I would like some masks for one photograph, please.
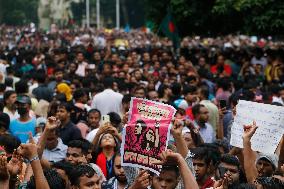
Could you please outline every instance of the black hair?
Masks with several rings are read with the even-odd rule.
[[[165,90],[171,88],[168,86],[163,84],[159,86],[158,91],[159,98],[162,98],[163,97],[165,92],[164,93]]]
[[[67,100],[66,95],[63,93],[59,93],[55,95],[54,98],[59,101],[63,103],[64,101],[66,104]]]
[[[78,148],[82,150],[82,153],[86,155],[87,153],[88,155],[88,151],[90,147],[85,141],[79,140],[73,140],[68,143],[68,147],[74,148]]]
[[[226,140],[228,139],[223,138],[225,139],[219,139],[215,140],[213,144],[214,144],[219,147],[222,147],[223,148],[225,153],[228,153],[229,151],[229,141]]]
[[[114,126],[116,127],[117,125],[118,127],[121,122],[122,121],[120,115],[115,112],[110,112],[106,115],[109,115],[110,119],[110,121],[113,125]]]
[[[73,97],[73,99],[76,101],[80,99],[82,97],[86,95],[88,95],[85,89],[78,89],[74,92]]]
[[[192,107],[192,112],[194,116],[198,115],[200,112],[201,107],[206,107],[202,104],[197,104]]]
[[[12,66],[8,66],[10,67],[6,67],[6,71],[8,75],[11,74],[15,73],[14,72],[14,70]]]
[[[129,94],[125,94],[122,99],[122,103],[129,103],[131,100],[131,95]]]
[[[166,171],[170,171],[175,173],[177,179],[180,175],[179,168],[175,165],[163,165],[161,171],[160,172]]]
[[[18,81],[15,85],[15,92],[16,90],[17,94],[21,94],[29,92],[28,91],[29,86],[28,88],[28,82],[25,80],[22,80]]]
[[[205,68],[200,68],[198,71],[198,75],[203,78],[209,79],[210,78],[210,74],[208,70]]]
[[[9,115],[1,111],[0,112],[0,118],[1,116],[0,123],[0,128],[4,128],[6,130],[10,129],[9,128],[10,123],[10,119]]]
[[[255,95],[252,91],[248,90],[243,90],[243,91],[240,97],[240,100],[253,101],[254,101],[255,97]]]
[[[3,112],[4,106],[4,104],[3,99],[0,99],[0,112]]]
[[[213,163],[213,157],[210,155],[214,155],[211,153],[210,153],[209,149],[206,147],[198,147],[191,150],[191,151],[193,154],[193,159],[205,160],[204,161],[207,166],[209,166],[211,162],[213,165],[218,161],[216,160]],[[214,158],[215,159],[217,158]]]
[[[231,86],[231,82],[229,78],[227,77],[223,77],[225,78],[220,78],[217,82],[218,87],[222,88],[224,91],[228,91],[229,90]]]
[[[4,92],[6,88],[6,85],[4,83],[0,83],[0,92]]]
[[[46,74],[43,72],[37,72],[35,75],[35,80],[42,84],[44,84],[46,80]]]
[[[53,72],[54,74],[58,72],[60,72],[64,73],[64,69],[63,69],[59,67],[55,68]]]
[[[211,159],[214,166],[217,166],[219,164],[221,156],[221,154],[217,145],[210,143],[204,143],[199,146],[201,147],[205,147],[208,152],[209,156]]]
[[[73,109],[71,105],[69,103],[65,102],[61,102],[58,106],[58,108],[64,108],[67,112],[71,113],[72,109]]]
[[[145,88],[146,87],[140,86],[136,86],[138,87],[135,87],[133,91],[134,93],[139,90],[143,90],[146,95],[146,91],[147,92]]]
[[[183,91],[183,95],[187,95],[189,93],[193,93],[197,91],[197,88],[194,86],[188,86],[184,88]]]
[[[237,105],[240,98],[240,95],[236,93],[233,93],[229,98],[229,103],[231,107],[231,105],[236,106]]]
[[[113,87],[114,79],[113,77],[106,77],[105,79],[104,77],[103,84],[105,89],[108,88],[112,88]]]
[[[191,76],[186,77],[186,82],[190,83],[192,81],[196,81],[197,80],[196,76],[191,75]]]
[[[44,175],[48,183],[50,189],[54,189],[65,188],[66,186],[64,179],[60,177],[56,170],[52,169],[46,169],[48,170],[44,170]],[[27,184],[27,188],[30,189],[35,189],[37,188],[36,185],[34,176],[32,176]]]
[[[85,149],[88,151],[93,148],[93,144],[87,140],[82,138],[83,139],[78,139],[83,142],[84,148]]]
[[[88,111],[88,116],[92,113],[98,113],[100,118],[101,116],[101,112],[97,109],[92,109]]]
[[[220,162],[226,163],[231,165],[239,167],[237,168],[240,169],[240,163],[238,159],[239,158],[237,158],[234,156],[230,154],[223,154],[221,157]]]
[[[91,166],[87,165],[79,165],[75,167],[74,166],[74,170],[73,168],[68,175],[69,177],[70,183],[71,181],[71,186],[79,186],[80,184],[80,177],[87,176],[89,178],[93,177],[96,173],[94,169]]]
[[[204,98],[208,99],[209,97],[209,89],[207,85],[201,85],[200,87],[199,85],[200,92],[203,96]]]
[[[13,87],[13,81],[14,83],[13,78],[7,77],[5,79],[5,84],[4,85],[8,87]],[[3,91],[2,90],[2,92],[3,92]]]
[[[181,84],[177,83],[173,83],[171,87],[171,88],[173,95],[178,96],[181,94]]]
[[[4,146],[6,152],[10,154],[12,154],[16,148],[17,149],[20,145],[21,143],[19,139],[9,134],[2,134],[4,135],[0,135],[0,146]]]
[[[65,171],[66,175],[67,174],[71,171],[72,171],[73,167],[73,165],[69,162],[65,160],[61,160],[61,161],[56,162],[52,164],[52,167],[56,169],[60,169]]]

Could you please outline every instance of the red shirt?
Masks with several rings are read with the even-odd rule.
[[[210,176],[205,182],[204,185],[199,189],[204,189],[209,188],[214,186],[214,182],[211,178]]]
[[[194,117],[192,111],[192,107],[190,107],[186,109],[186,115],[189,119],[193,121],[194,119]]]
[[[230,65],[226,64],[224,64],[223,67],[223,74],[225,74],[227,76],[231,76],[232,72],[232,69]],[[218,72],[218,67],[219,66],[215,65],[211,67],[211,71],[213,74],[217,74]]]

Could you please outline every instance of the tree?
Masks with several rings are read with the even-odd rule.
[[[232,11],[236,12],[242,20],[244,24],[242,30],[247,33],[256,34],[264,34],[268,35],[275,34],[281,34],[284,28],[284,1],[280,0],[229,0],[231,1],[225,0],[217,0],[214,8],[214,12],[220,15],[226,16]]]
[[[26,24],[32,22],[37,23],[37,9],[38,1],[36,0],[18,0],[8,1],[0,0],[0,23],[4,23],[10,25],[19,25]]]
[[[156,25],[156,29],[157,29],[163,18],[167,13],[167,7],[170,7],[177,22],[177,26],[179,29],[181,35],[197,34],[200,35],[216,35],[241,32],[248,34],[264,35],[281,34],[284,28],[284,0],[158,0],[154,1],[150,0],[144,0],[146,6],[145,10],[147,18],[153,21]]]

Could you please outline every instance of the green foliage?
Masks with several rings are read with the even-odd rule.
[[[38,0],[15,0],[9,1],[1,0],[0,3],[1,10],[2,14],[0,16],[0,23],[4,23],[10,25],[21,25],[33,22],[37,23],[37,12]]]
[[[167,7],[171,7],[175,20],[176,18],[178,28],[182,35],[192,34],[205,35],[215,35],[233,33],[241,32],[242,33],[249,34],[266,35],[281,34],[284,29],[284,0],[158,0],[154,1],[150,0],[143,0],[146,4],[146,14],[148,19],[152,19],[157,26],[166,14],[167,10]]]

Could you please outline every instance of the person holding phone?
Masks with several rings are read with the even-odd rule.
[[[234,156],[229,154],[225,154],[221,157],[220,162],[216,170],[215,177],[216,180],[215,184],[218,185],[218,183],[226,184],[228,188],[232,187],[233,185],[237,185],[242,183],[246,183],[245,175],[244,174],[240,167],[240,163],[238,159]]]

